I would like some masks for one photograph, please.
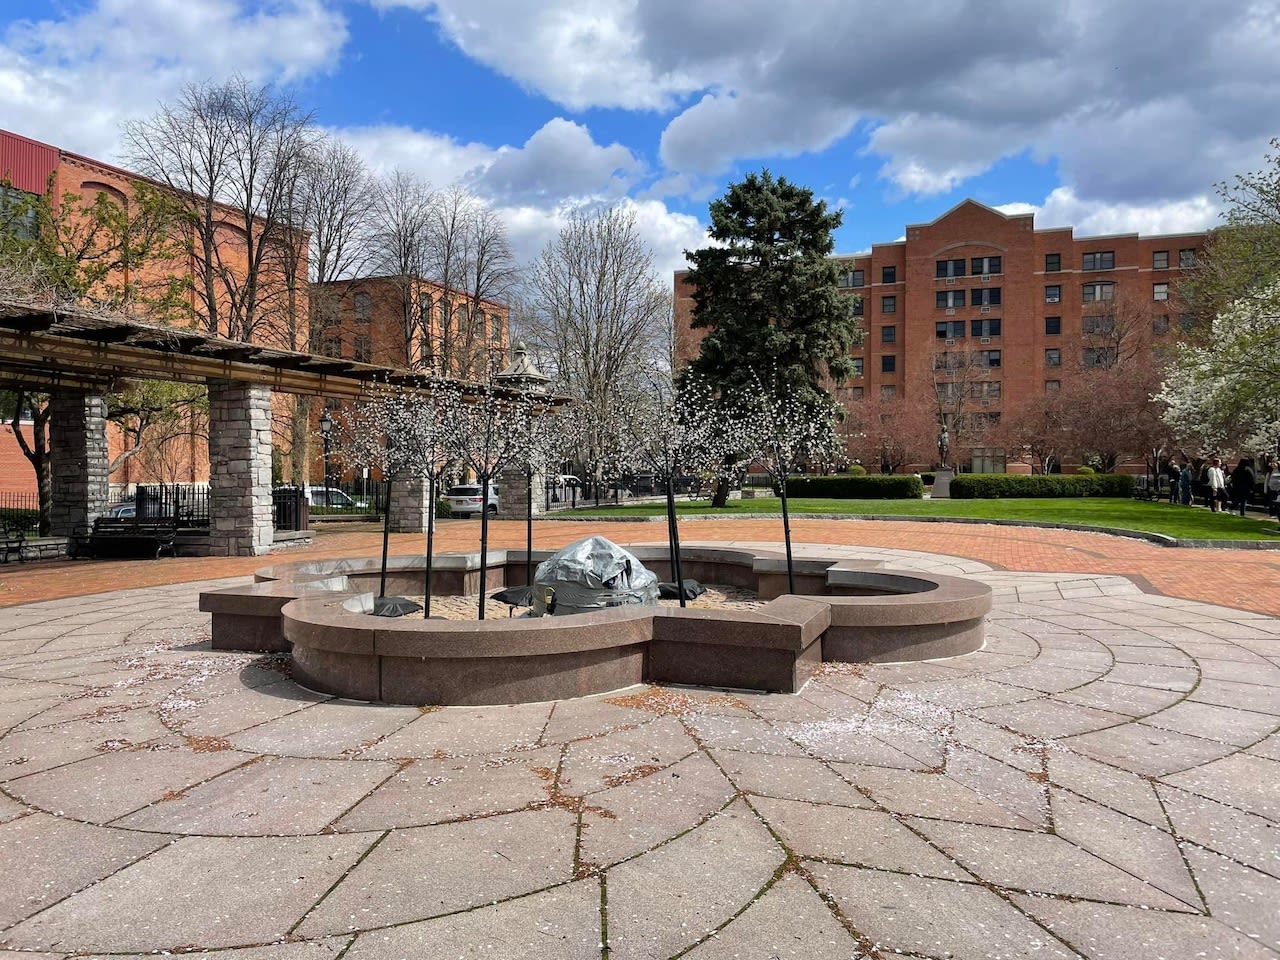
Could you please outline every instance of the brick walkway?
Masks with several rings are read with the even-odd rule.
[[[288,679],[288,658],[214,652],[189,579],[244,575],[268,559],[49,564],[4,569],[10,606],[0,611],[0,862],[9,867],[0,899],[0,956],[48,959],[195,953],[233,960],[402,960],[497,957],[507,960],[891,960],[1280,960],[1280,634],[1273,553],[1174,550],[1080,533],[934,524],[798,521],[796,539],[888,553],[890,566],[956,571],[990,583],[994,598],[983,651],[950,660],[909,664],[827,664],[797,696],[648,687],[556,703],[446,709],[346,702],[305,691]],[[538,530],[542,547],[600,529],[618,541],[662,540],[663,527],[545,523]],[[682,523],[687,540],[775,540],[776,522]],[[377,533],[322,536],[309,556],[375,553]],[[471,547],[476,524],[444,526],[443,547]],[[519,546],[519,524],[497,524],[495,542]],[[1110,570],[1150,581],[1163,597]]]
[[[840,520],[792,520],[795,543],[877,546],[962,556],[1001,569],[1032,572],[1101,572],[1137,578],[1156,593],[1280,615],[1280,551],[1166,548],[1126,538],[1076,532],[989,525]],[[118,589],[125,586],[150,586],[245,575],[274,561],[270,558],[164,558],[157,561],[53,561],[0,567],[0,607]],[[596,532],[622,543],[660,542],[666,540],[663,524],[544,521],[535,524],[535,548],[554,548]],[[779,520],[694,520],[681,522],[681,538],[690,541],[773,541],[782,536]],[[319,532],[312,546],[272,556],[289,559],[377,555],[381,549],[381,532],[367,526],[356,532]],[[440,551],[478,549],[479,524],[473,520],[441,522],[436,541]],[[525,525],[516,521],[498,521],[491,524],[491,544],[496,547],[522,547],[525,541]],[[392,535],[391,553],[421,553],[424,547],[423,535]]]

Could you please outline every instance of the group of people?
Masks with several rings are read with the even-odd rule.
[[[1234,469],[1225,469],[1221,458],[1214,457],[1202,466],[1200,476],[1205,494],[1205,505],[1214,512],[1229,509],[1243,517],[1246,513],[1248,501],[1258,483],[1253,458],[1241,458]],[[1268,512],[1272,516],[1280,516],[1280,466],[1273,458],[1263,479],[1263,492]],[[1172,468],[1171,473],[1176,473],[1177,502],[1190,506],[1192,499],[1193,471],[1189,460],[1184,456],[1179,467]]]

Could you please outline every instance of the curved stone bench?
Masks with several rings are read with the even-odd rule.
[[[258,584],[201,595],[202,610],[242,598],[263,621],[258,632],[268,634],[267,620],[293,651],[295,678],[313,689],[357,699],[424,704],[488,704],[559,699],[609,691],[641,682],[669,682],[795,692],[825,660],[875,661],[944,658],[980,649],[992,595],[988,585],[960,578],[882,570],[876,562],[811,559],[796,561],[797,595],[779,595],[757,610],[624,607],[568,616],[460,621],[373,617],[371,609],[380,574],[378,558],[283,563],[257,571]],[[695,545],[681,551],[683,575],[710,582],[771,589],[786,582],[785,558],[776,552]],[[479,589],[478,555],[452,554],[438,557],[433,568],[433,589],[443,594]],[[526,553],[518,549],[491,551],[488,590],[525,583]],[[388,593],[421,593],[424,557],[392,557],[388,564]],[[658,575],[671,577],[666,547],[649,545],[628,548]],[[215,644],[228,649],[234,645],[219,639],[215,620]],[[535,563],[552,551],[534,551]]]

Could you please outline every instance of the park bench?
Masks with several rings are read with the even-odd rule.
[[[89,539],[89,551],[94,558],[143,558],[156,559],[162,554],[173,556],[175,552],[176,526],[171,519],[147,520],[98,517],[95,521]]]
[[[27,560],[27,549],[25,533],[23,529],[15,525],[6,525],[4,529],[3,552],[0,556],[0,562],[9,562],[11,558],[21,561]]]

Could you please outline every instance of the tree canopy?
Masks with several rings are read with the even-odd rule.
[[[824,378],[843,380],[854,373],[849,351],[861,338],[849,301],[837,289],[837,265],[829,258],[833,250],[832,232],[841,225],[842,213],[829,212],[824,201],[814,199],[812,191],[762,170],[733,185],[710,206],[712,245],[685,253],[693,266],[687,279],[694,286],[692,327],[709,331],[689,369],[724,395],[758,388],[758,371],[776,371],[775,392],[784,390],[815,406],[827,400]]]

